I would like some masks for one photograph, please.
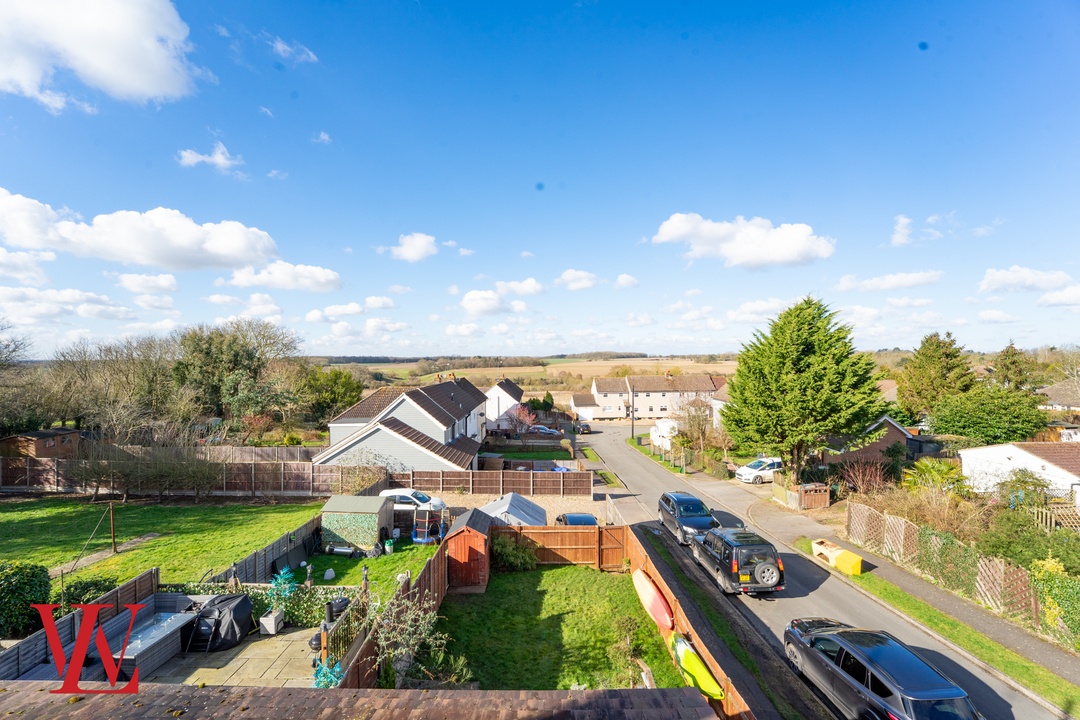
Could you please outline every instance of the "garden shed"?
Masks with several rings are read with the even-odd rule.
[[[484,506],[479,509],[492,518],[492,524],[499,525],[534,526],[542,526],[547,525],[546,512],[542,507],[522,496],[511,492]]]
[[[333,495],[322,508],[322,540],[324,548],[332,542],[335,546],[347,545],[358,548],[369,549],[391,536],[393,525],[393,501],[390,497]]]
[[[445,538],[447,562],[448,584],[450,592],[465,593],[481,593],[485,591],[490,573],[490,539],[488,533],[492,520],[490,516],[478,509],[471,509],[456,519]]]

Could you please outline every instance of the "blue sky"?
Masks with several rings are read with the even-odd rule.
[[[1080,342],[1080,271],[1076,224],[1080,151],[1080,6],[1073,2],[993,3],[468,3],[193,3],[44,0],[0,7],[0,314],[34,340],[37,356],[82,337],[105,339],[247,314],[296,328],[310,354],[536,354],[618,349],[664,354],[735,351],[784,306],[807,294],[824,299],[852,325],[859,348],[914,347],[927,332],[950,330],[968,347],[992,352],[1013,340],[1024,348]]]

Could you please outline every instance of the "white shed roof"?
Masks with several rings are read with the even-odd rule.
[[[540,526],[547,525],[546,512],[542,507],[522,496],[515,493],[509,493],[479,509],[493,518],[493,524],[529,526]]]

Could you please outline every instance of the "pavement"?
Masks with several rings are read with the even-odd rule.
[[[885,629],[911,645],[967,691],[978,709],[988,718],[1006,720],[1031,720],[1062,717],[996,674],[970,661],[965,655],[906,616],[877,602],[790,546],[797,537],[826,538],[863,555],[866,568],[994,640],[1075,683],[1080,684],[1080,661],[1077,657],[925,581],[860,548],[854,548],[836,536],[830,528],[771,501],[771,487],[737,484],[700,473],[683,475],[669,471],[625,443],[630,427],[606,422],[593,424],[594,434],[578,437],[579,445],[590,445],[601,456],[605,466],[622,480],[628,490],[610,492],[627,524],[655,523],[657,501],[663,492],[684,489],[704,499],[713,509],[735,514],[775,541],[785,566],[787,589],[766,597],[731,596],[727,598],[769,642],[777,653],[783,653],[783,629],[793,617],[828,616],[856,626]],[[638,427],[637,433],[646,432],[648,427]]]

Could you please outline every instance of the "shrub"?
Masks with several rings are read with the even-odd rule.
[[[844,463],[840,471],[840,476],[844,484],[852,491],[864,495],[879,491],[891,485],[886,463],[872,460],[857,459]]]
[[[536,558],[532,545],[525,539],[518,537],[512,538],[506,535],[496,535],[492,542],[492,558],[496,570],[507,572],[536,570]]]
[[[50,582],[48,570],[45,566],[23,561],[0,561],[0,636],[9,637],[32,624],[39,614],[30,605],[37,604],[48,604],[50,596]]]
[[[103,575],[99,576],[82,577],[66,584],[62,598],[59,590],[54,591],[51,602],[64,605],[59,610],[61,615],[69,613],[73,605],[91,603],[117,587],[120,579],[116,576]]]
[[[303,441],[300,435],[296,433],[292,432],[285,434],[282,441],[285,446],[292,446],[301,445]]]
[[[331,586],[317,586],[307,587],[299,584],[290,598],[285,611],[285,619],[288,624],[298,627],[318,627],[325,618],[325,604],[340,597],[349,597],[354,600],[360,590]],[[163,586],[162,592],[179,592],[187,594],[230,594],[238,591],[223,583],[185,583]],[[258,618],[270,610],[269,586],[242,586],[239,591],[249,596],[253,603],[253,614]]]

